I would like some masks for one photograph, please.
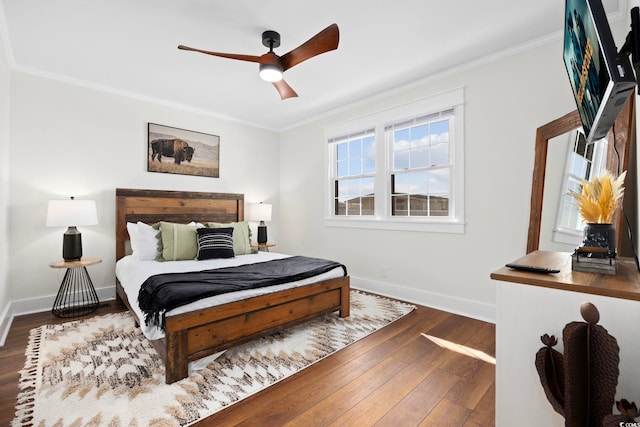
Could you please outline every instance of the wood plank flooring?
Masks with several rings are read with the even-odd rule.
[[[461,426],[466,427],[493,426],[495,415],[495,325],[425,307],[418,306],[415,311],[381,330],[302,371],[295,375],[200,422],[196,426],[378,426]],[[14,415],[14,405],[18,390],[19,370],[23,367],[29,330],[42,324],[65,322],[48,313],[39,313],[15,318],[4,347],[0,348],[0,425],[9,425]],[[102,307],[93,315],[125,310],[118,303],[111,301],[108,306]]]

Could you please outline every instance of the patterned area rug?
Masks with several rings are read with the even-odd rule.
[[[201,369],[192,371],[189,377],[170,385],[165,384],[163,363],[149,342],[134,325],[133,318],[127,313],[118,313],[55,325],[44,325],[31,331],[25,367],[21,372],[20,393],[12,426],[36,425],[41,426],[171,426],[190,425],[283,379],[385,326],[412,311],[414,306],[351,290],[351,316],[342,320],[334,313],[231,349]]]

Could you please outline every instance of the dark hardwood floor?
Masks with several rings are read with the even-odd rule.
[[[283,381],[200,422],[197,426],[370,426],[493,426],[495,415],[495,325],[425,307],[418,307],[415,311],[390,325]],[[23,366],[25,359],[24,353],[30,329],[46,323],[65,322],[48,313],[39,313],[15,318],[4,347],[0,348],[0,425],[9,425],[14,415],[14,405],[18,390],[19,371]],[[118,303],[111,301],[109,306],[101,307],[94,315],[124,310]]]

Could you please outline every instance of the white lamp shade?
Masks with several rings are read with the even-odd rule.
[[[96,204],[94,200],[71,200],[53,200],[49,201],[48,206],[46,225],[51,227],[56,226],[63,226],[67,227],[71,226],[98,225]]]
[[[250,205],[249,219],[255,221],[271,221],[272,211],[272,205],[263,203],[258,203]]]

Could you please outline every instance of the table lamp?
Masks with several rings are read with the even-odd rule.
[[[258,233],[257,240],[258,244],[267,244],[267,228],[264,221],[270,221],[272,212],[272,204],[266,204],[261,202],[250,205],[250,220],[259,221],[259,224],[257,228]]]
[[[82,246],[81,235],[76,226],[83,225],[98,225],[96,205],[94,200],[76,200],[72,196],[69,200],[49,200],[48,207],[46,226],[50,227],[57,226],[67,226],[68,228],[63,236],[63,259],[66,261],[80,260],[82,256]]]

